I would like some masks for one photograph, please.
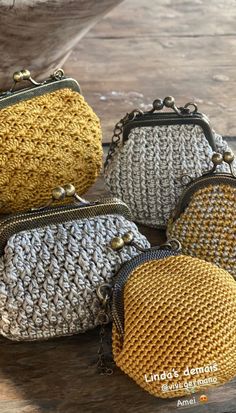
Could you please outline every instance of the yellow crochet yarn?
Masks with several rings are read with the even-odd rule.
[[[100,171],[102,163],[101,130],[99,119],[78,92],[65,88],[20,102],[2,109],[0,115],[0,213],[8,213],[28,209],[33,206],[40,206],[50,198],[52,188],[69,183],[74,183],[78,194],[83,194],[95,180]]]
[[[116,364],[143,388],[154,395],[163,398],[183,396],[213,386],[221,385],[232,379],[236,374],[236,282],[225,270],[199,259],[180,255],[158,260],[152,260],[138,266],[130,274],[124,290],[124,338],[113,325],[113,353]]]
[[[168,225],[168,237],[178,239],[182,246],[182,250],[184,254],[194,256],[212,262],[228,271],[236,278],[236,189],[230,185],[226,184],[214,184],[198,190],[194,193],[186,209],[175,221],[171,220]]]

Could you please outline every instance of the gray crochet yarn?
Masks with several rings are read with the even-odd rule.
[[[186,174],[193,178],[199,177],[213,166],[211,160],[213,152],[200,126],[196,125],[170,125],[172,126],[137,127],[131,130],[127,139],[124,143],[120,142],[117,146],[105,169],[104,174],[106,185],[112,194],[120,198],[130,207],[133,219],[137,222],[153,227],[166,227],[167,222],[185,186],[182,176]],[[215,134],[216,150],[221,153],[230,149],[220,135]],[[227,166],[223,165],[220,170],[227,170]]]
[[[4,254],[0,259],[0,333],[9,339],[18,340],[29,340],[46,339],[57,336],[69,335],[85,331],[98,325],[97,315],[100,308],[100,304],[96,294],[96,287],[104,282],[112,284],[112,278],[122,264],[139,253],[134,247],[126,246],[119,252],[113,251],[109,245],[113,238],[131,230],[134,234],[135,240],[144,247],[149,247],[148,240],[138,232],[136,225],[119,215],[113,214],[75,221],[17,233],[8,240]]]

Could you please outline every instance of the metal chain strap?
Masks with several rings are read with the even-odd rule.
[[[106,348],[108,344],[106,326],[110,322],[109,315],[111,311],[110,306],[111,291],[111,287],[107,284],[101,284],[97,289],[97,295],[100,301],[102,307],[97,316],[97,320],[100,325],[99,340],[100,343],[97,354],[98,354],[97,370],[100,375],[113,375],[113,370],[108,362],[106,355]]]
[[[99,335],[100,339],[100,345],[98,351],[98,357],[97,366],[97,370],[100,375],[111,375],[113,374],[113,370],[108,363],[107,359],[106,358],[105,344],[106,334],[106,330],[104,325],[102,325],[100,329]]]
[[[136,109],[131,112],[126,114],[125,117],[120,120],[115,126],[113,132],[113,134],[107,157],[104,164],[104,168],[105,170],[107,166],[114,153],[116,148],[120,142],[121,140],[124,125],[126,122],[134,120],[137,115],[143,114],[143,111],[139,110],[140,109]]]

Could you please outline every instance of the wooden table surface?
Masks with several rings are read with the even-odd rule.
[[[65,70],[80,81],[84,94],[101,118],[104,134],[104,141],[109,141],[114,124],[127,112],[137,107],[144,109],[156,98],[174,95],[179,106],[193,99],[198,103],[200,110],[210,116],[213,127],[221,134],[236,135],[235,109],[236,103],[236,72],[235,68],[236,56],[236,8],[234,0],[161,0],[157,1],[135,0],[126,0],[96,26],[76,47],[65,65]]]
[[[226,135],[236,135],[235,116],[236,53],[235,4],[232,0],[209,0],[205,2],[201,0],[162,0],[150,2],[143,0],[127,0],[105,18],[76,47],[65,67],[67,73],[77,78],[81,83],[84,94],[101,118],[104,134],[104,142],[109,141],[113,125],[126,112],[138,106],[145,109],[152,100],[158,96],[174,95],[180,104],[194,98],[198,102],[200,109],[210,115],[215,129]],[[0,366],[0,413],[166,413],[187,412],[186,408],[177,408],[177,400],[164,400],[155,398],[141,390],[135,383],[117,369],[111,377],[97,376],[95,363],[98,346],[98,330],[77,336],[40,343],[16,343],[1,339]],[[209,393],[209,403],[188,409],[192,413],[236,413],[236,380]],[[161,242],[164,238],[164,233],[142,227],[141,229],[153,243]],[[105,193],[102,177],[89,191],[88,196],[97,198]],[[231,141],[232,145],[236,151],[236,143]]]

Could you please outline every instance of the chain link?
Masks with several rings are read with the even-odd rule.
[[[100,329],[99,337],[100,339],[100,345],[98,351],[98,357],[97,366],[97,370],[100,375],[112,375],[113,373],[113,369],[109,366],[108,365],[105,355],[106,354],[105,349],[105,345],[106,334],[106,330],[104,325],[102,325]]]
[[[52,79],[57,80],[61,80],[64,76],[64,70],[60,68],[59,68],[55,70],[51,76]]]
[[[97,353],[98,355],[97,370],[100,375],[113,375],[113,369],[108,365],[108,361],[106,357],[106,351],[105,347],[108,346],[108,340],[106,340],[107,332],[106,327],[110,320],[109,315],[111,311],[110,307],[111,289],[107,284],[102,284],[97,289],[97,295],[100,301],[102,307],[98,314],[97,321],[101,325],[99,335],[99,339],[100,345]]]
[[[104,168],[105,170],[107,166],[114,153],[116,148],[120,142],[122,137],[124,124],[128,121],[131,121],[135,119],[137,115],[143,114],[143,111],[139,110],[140,109],[136,109],[131,112],[126,114],[125,117],[120,120],[115,126],[113,132],[113,134],[107,157],[104,164]]]

